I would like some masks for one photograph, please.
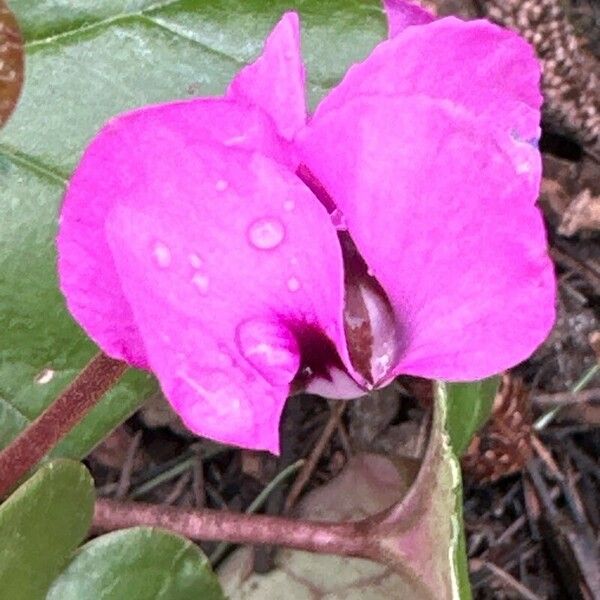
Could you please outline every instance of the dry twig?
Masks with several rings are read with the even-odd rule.
[[[310,478],[331,437],[336,429],[347,404],[341,400],[333,403],[330,416],[319,438],[305,464],[295,481],[286,499],[284,507],[284,513],[289,514]]]

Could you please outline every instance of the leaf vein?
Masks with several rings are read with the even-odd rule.
[[[172,34],[196,45],[211,53],[235,63],[237,65],[241,67],[245,65],[246,63],[227,53],[221,50],[216,49],[205,43],[191,36],[185,34],[172,27],[167,23],[154,17],[154,18],[144,14],[135,15],[139,21],[145,22]]]
[[[15,165],[20,166],[61,186],[65,186],[68,180],[68,175],[57,168],[46,164],[38,159],[4,144],[0,144],[0,154],[4,156]]]
[[[28,424],[33,420],[28,417],[16,406],[11,402],[4,397],[0,397],[0,402],[6,406],[21,418]]]
[[[65,30],[38,38],[34,37],[28,39],[24,45],[28,49],[52,43],[61,38],[107,25],[120,20],[129,18],[132,16],[136,16],[169,8],[181,3],[184,0],[168,0],[166,1],[153,4],[140,11],[136,11],[121,13],[107,17],[94,20],[93,18],[89,22]]]

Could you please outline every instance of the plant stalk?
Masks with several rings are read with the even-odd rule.
[[[211,509],[194,509],[101,498],[96,501],[93,528],[95,532],[102,532],[140,525],[161,527],[197,541],[215,540],[241,544],[272,544],[306,551],[376,559],[376,549],[358,523],[349,522],[345,523],[318,522],[299,520],[276,516],[243,514]]]
[[[113,359],[100,352],[89,362],[65,391],[0,453],[0,498],[7,494],[29,470],[35,466],[58,442],[70,432],[73,428],[98,402],[102,397],[119,379],[127,369],[126,363]]]

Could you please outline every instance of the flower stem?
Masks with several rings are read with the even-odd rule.
[[[99,353],[83,369],[69,387],[14,440],[0,453],[0,497],[9,492],[27,472],[39,462],[98,402],[105,393],[114,385],[127,369],[126,364]]]
[[[359,523],[350,522],[344,523],[316,522],[299,520],[276,516],[243,514],[211,509],[189,509],[178,507],[126,501],[118,501],[103,498],[96,500],[93,528],[96,533],[140,525],[162,527],[197,541],[217,540],[242,544],[273,544],[306,551],[369,558],[378,558],[376,549]]]
[[[245,514],[254,514],[261,509],[271,493],[277,486],[303,466],[307,462],[303,459],[302,458],[281,471],[261,492],[252,502],[245,511]],[[220,542],[216,548],[209,557],[210,563],[214,566],[220,561],[227,552],[230,547],[229,542]]]

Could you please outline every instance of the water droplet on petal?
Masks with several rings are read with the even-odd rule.
[[[195,273],[192,278],[192,282],[201,293],[206,294],[209,288],[209,279],[207,275],[200,273]]]
[[[301,285],[300,281],[295,277],[290,277],[287,282],[287,286],[289,291],[294,292],[298,291],[300,289]]]
[[[293,199],[288,199],[283,203],[283,207],[285,211],[289,212],[293,211],[295,207],[295,203]]]
[[[193,268],[198,269],[202,266],[202,259],[196,254],[190,254],[189,259],[190,263]]]
[[[227,189],[229,185],[227,181],[223,179],[220,179],[216,182],[215,187],[216,191],[221,192]]]
[[[246,135],[240,135],[238,136],[234,136],[230,138],[229,138],[223,142],[225,146],[233,146],[241,144],[245,142],[246,140]]]
[[[262,250],[272,250],[281,244],[285,236],[285,229],[283,225],[278,219],[272,218],[262,218],[253,222],[248,229],[248,236],[251,244],[255,247]]]
[[[236,341],[241,353],[259,372],[269,382],[274,385],[286,385],[292,381],[300,365],[300,354],[296,338],[284,325],[271,321],[259,319],[251,319],[241,323],[236,330]]]
[[[153,252],[154,258],[159,267],[164,268],[168,267],[171,263],[171,253],[169,248],[165,244],[158,242],[154,245]]]

